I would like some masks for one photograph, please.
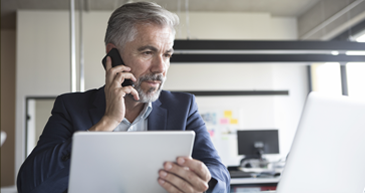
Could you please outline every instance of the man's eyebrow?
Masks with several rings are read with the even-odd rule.
[[[153,46],[147,45],[148,46],[143,46],[139,48],[138,47],[138,51],[150,50],[154,51],[158,51],[158,49],[157,48]],[[168,50],[167,49],[166,53],[173,53],[174,51],[174,49],[172,48]]]
[[[166,51],[168,53],[173,53],[174,51],[174,49],[172,48]]]
[[[153,46],[147,45],[148,46],[143,46],[139,48],[138,47],[138,51],[148,50],[147,49],[154,51],[157,51],[157,48]]]

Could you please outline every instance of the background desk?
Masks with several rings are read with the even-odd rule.
[[[280,177],[277,177],[273,178],[232,178],[230,182],[231,189],[231,193],[248,192],[257,192],[271,190],[276,190],[276,187],[280,179]]]

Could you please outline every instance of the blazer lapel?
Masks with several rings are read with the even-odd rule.
[[[148,130],[166,130],[167,128],[167,109],[163,108],[161,105],[161,101],[159,100],[156,101],[152,103],[152,105],[153,108],[151,113],[148,118]]]

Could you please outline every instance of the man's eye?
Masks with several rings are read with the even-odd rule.
[[[146,51],[142,53],[145,55],[151,55],[153,53],[150,51]]]
[[[171,58],[172,54],[164,54],[165,57],[170,58]]]

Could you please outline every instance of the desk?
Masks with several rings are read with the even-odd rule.
[[[232,178],[230,182],[231,189],[231,193],[248,192],[257,192],[271,190],[276,190],[276,187],[280,179],[280,177],[276,177],[272,178]]]

